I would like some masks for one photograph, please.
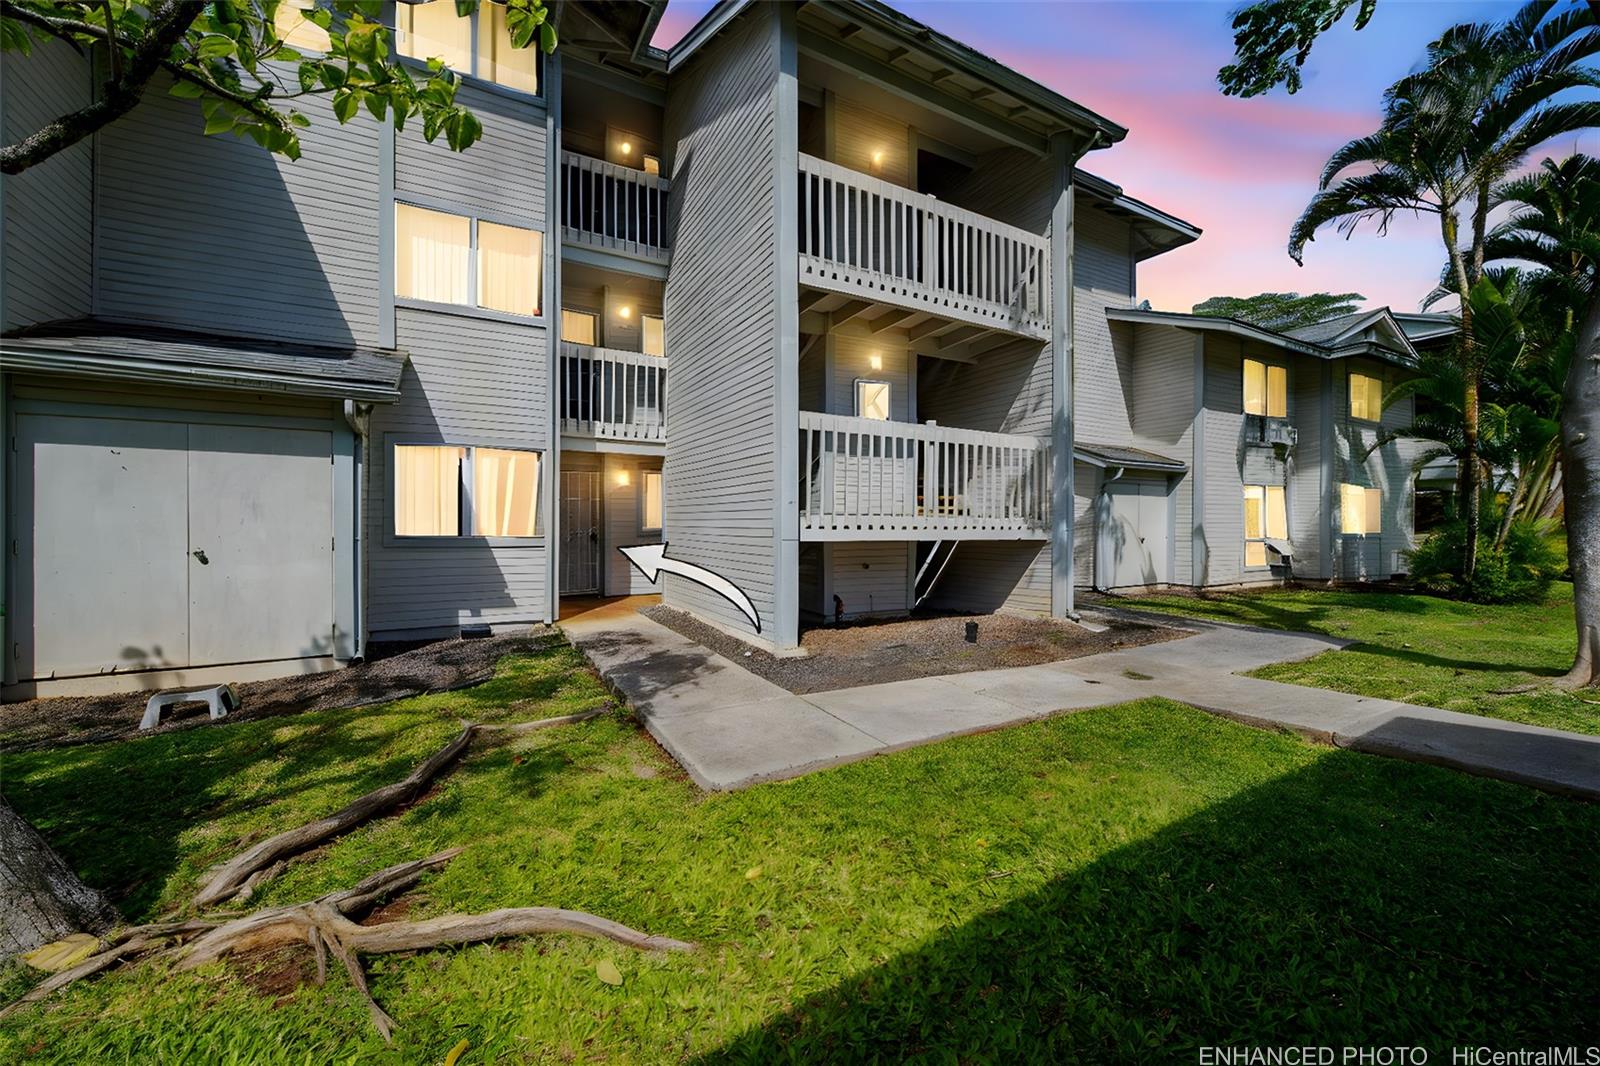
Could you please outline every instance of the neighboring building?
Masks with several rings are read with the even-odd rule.
[[[1371,407],[1415,353],[1383,310],[1290,338],[1223,320],[1135,311],[1137,263],[1197,239],[1199,231],[1075,167],[1077,156],[1125,136],[1121,127],[879,3],[720,4],[669,53],[647,45],[664,3],[562,4],[558,54],[507,51],[494,5],[467,20],[444,1],[395,5],[404,54],[441,55],[465,77],[459,98],[483,119],[485,139],[461,155],[384,124],[317,114],[294,164],[242,140],[202,136],[199,109],[154,87],[131,116],[0,187],[5,269],[0,274],[0,401],[9,444],[4,475],[5,692],[9,695],[140,687],[321,669],[360,655],[368,643],[557,619],[563,597],[647,590],[616,547],[666,539],[672,556],[718,571],[746,590],[765,622],[759,637],[729,603],[669,574],[665,601],[761,643],[794,646],[803,619],[900,613],[916,606],[1070,614],[1075,587],[1388,577],[1410,539],[1410,490],[1403,448],[1364,449],[1407,411]],[[10,140],[91,97],[89,60],[49,44],[4,64],[0,124]]]

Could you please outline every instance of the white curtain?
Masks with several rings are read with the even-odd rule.
[[[468,285],[471,237],[471,219],[404,204],[396,204],[396,296],[443,303],[469,304]]]
[[[537,74],[538,38],[526,48],[517,49],[512,46],[504,4],[489,2],[480,5],[478,36],[478,76],[510,88],[533,94],[538,92]]]
[[[542,281],[541,234],[536,231],[481,221],[478,225],[478,305],[484,308],[531,316],[539,314],[539,294]]]
[[[640,528],[648,530],[658,530],[663,528],[663,475],[659,472],[645,472],[643,476],[643,520]]]
[[[535,536],[538,498],[539,456],[533,452],[478,447],[473,454],[473,494],[474,532],[481,536],[530,537]]]
[[[642,347],[643,353],[657,356],[664,356],[664,320],[661,316],[643,315],[641,320],[643,329]]]
[[[597,316],[588,312],[570,309],[562,309],[562,341],[590,346],[597,344]]]
[[[1258,361],[1246,359],[1243,364],[1243,400],[1244,410],[1246,414],[1262,415],[1266,414],[1266,366]]]
[[[400,3],[395,5],[398,34],[397,46],[400,54],[421,59],[438,58],[455,71],[471,74],[472,67],[471,19],[457,16],[454,0],[434,0],[421,4]]]
[[[395,485],[395,533],[399,536],[454,536],[459,534],[461,463],[464,456],[464,448],[451,446],[397,446],[394,450]]]
[[[1268,366],[1267,371],[1267,416],[1273,418],[1286,418],[1287,376],[1286,368],[1279,366]]]
[[[324,53],[328,51],[331,44],[328,32],[305,17],[305,13],[312,5],[312,0],[284,0],[276,10],[274,18],[275,28],[282,42],[295,50]]]

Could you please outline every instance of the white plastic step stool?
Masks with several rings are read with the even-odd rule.
[[[210,718],[216,720],[226,716],[229,711],[239,709],[240,699],[230,683],[190,692],[157,694],[150,697],[140,724],[140,730],[154,729],[159,723],[162,710],[176,704],[188,702],[204,702],[208,704]]]

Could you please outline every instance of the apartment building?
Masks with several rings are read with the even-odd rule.
[[[1071,613],[1075,588],[1389,576],[1410,536],[1410,483],[1401,446],[1369,447],[1408,414],[1380,397],[1415,355],[1394,317],[1380,311],[1305,338],[1136,309],[1138,263],[1198,239],[1197,229],[1085,171],[1084,158],[1126,130],[878,2],[721,3],[669,52],[648,45],[664,3],[562,4],[558,53],[509,50],[496,5],[465,19],[440,0],[391,6],[402,54],[445,58],[486,135],[461,155],[385,124],[316,117],[295,163],[233,138],[204,137],[194,104],[153,90],[133,114],[1,187],[3,325],[5,692],[14,695],[165,685],[323,669],[362,655],[367,644],[556,620],[564,598],[651,590],[616,547],[667,540],[670,555],[729,577],[756,604],[762,631],[704,586],[667,574],[664,601],[758,643],[791,648],[805,623],[933,608]],[[50,44],[5,63],[0,125],[11,139],[92,96],[91,59]],[[296,47],[316,50],[315,27],[301,24]]]

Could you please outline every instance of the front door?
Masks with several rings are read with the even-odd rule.
[[[598,594],[601,590],[601,567],[600,471],[588,470],[563,470],[560,474],[560,500],[562,595]]]

